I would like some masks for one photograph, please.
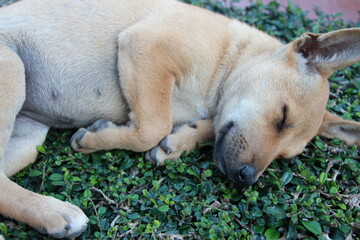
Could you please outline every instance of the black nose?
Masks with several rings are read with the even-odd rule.
[[[253,167],[249,165],[242,165],[244,166],[240,167],[238,174],[238,180],[240,184],[244,185],[249,186],[255,183],[255,175],[256,171],[255,171],[254,167]]]

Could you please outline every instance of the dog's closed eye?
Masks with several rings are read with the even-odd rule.
[[[288,107],[287,105],[283,105],[282,110],[282,116],[280,120],[276,122],[276,129],[278,133],[279,131],[279,134],[282,130],[283,131],[286,126],[288,111]]]

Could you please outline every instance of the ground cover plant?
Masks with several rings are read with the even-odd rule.
[[[341,141],[315,137],[302,154],[289,160],[278,160],[273,162],[256,184],[240,190],[219,172],[212,159],[212,143],[209,143],[176,161],[167,163],[166,167],[158,168],[145,160],[144,155],[122,150],[95,153],[88,155],[74,152],[70,147],[70,138],[73,132],[53,129],[49,134],[44,145],[37,147],[40,153],[37,162],[11,178],[22,186],[36,192],[72,202],[84,210],[90,220],[88,228],[79,239],[335,239],[359,239],[360,235],[360,159],[359,150],[356,146],[348,147]],[[257,2],[244,9],[225,7],[219,2],[212,2],[193,0],[185,1],[206,8],[251,24],[286,42],[290,41],[304,32],[326,32],[342,28],[357,26],[360,23],[345,23],[337,16],[330,16],[318,11],[319,18],[311,21],[300,8],[291,5],[283,10],[276,1],[268,4]],[[345,118],[360,121],[360,63],[335,72],[330,79],[331,85],[331,94],[327,109]],[[22,224],[0,216],[0,233],[7,239],[53,239]],[[0,5],[10,3],[2,0]]]

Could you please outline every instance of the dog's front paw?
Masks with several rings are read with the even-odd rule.
[[[158,146],[155,147],[149,151],[145,155],[146,159],[156,163],[158,165],[164,165],[166,159],[174,160],[180,157],[183,152],[189,152],[196,146],[197,140],[197,126],[195,122],[189,122],[186,124],[174,127],[171,134],[162,139]]]
[[[81,209],[74,205],[67,202],[61,201],[52,197],[47,197],[43,196],[44,198],[36,212],[34,218],[38,218],[40,220],[40,224],[35,224],[38,226],[34,226],[39,232],[48,234],[55,238],[75,238],[80,235],[87,228],[88,219]]]
[[[106,145],[105,140],[107,135],[106,131],[112,128],[115,129],[118,127],[115,124],[108,120],[104,119],[99,119],[89,127],[87,129],[81,128],[76,132],[74,134],[71,139],[71,145],[74,150],[87,154],[93,152],[104,149],[108,149]]]
[[[75,132],[70,141],[71,143],[71,147],[76,151],[84,153],[90,153],[95,151],[95,149],[93,149],[89,148],[89,147],[86,140],[86,136],[87,134],[91,134],[91,132],[84,128],[80,128]]]
[[[180,157],[183,151],[180,146],[175,144],[174,138],[176,138],[177,137],[173,135],[175,134],[171,134],[162,139],[159,145],[153,148],[149,151],[146,153],[145,158],[150,161],[156,163],[157,166],[162,166],[165,164],[165,160],[167,159],[174,160]]]

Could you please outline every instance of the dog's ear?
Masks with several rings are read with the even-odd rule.
[[[354,144],[360,146],[360,123],[352,121],[348,121],[341,118],[328,112],[326,112],[324,116],[322,124],[318,132],[318,135],[323,136],[327,138],[338,138],[342,140],[348,145],[350,146]]]
[[[330,74],[335,70],[352,64],[360,60],[360,28],[352,28],[348,29],[339,30],[323,34],[306,33],[292,43],[295,52],[300,53],[305,58],[310,66],[314,67],[322,74]]]

